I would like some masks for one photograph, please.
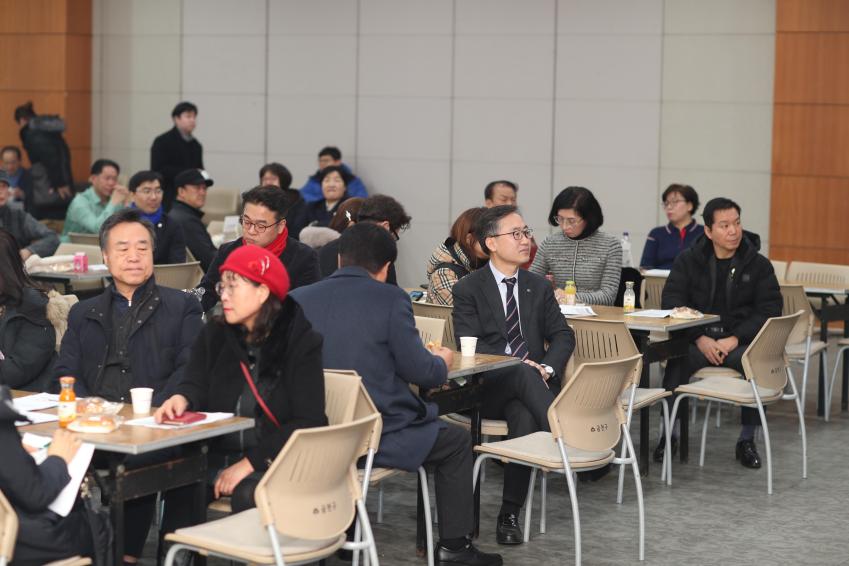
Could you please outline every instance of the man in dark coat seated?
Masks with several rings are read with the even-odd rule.
[[[275,186],[259,186],[247,191],[242,197],[243,211],[240,221],[243,228],[243,237],[224,244],[220,247],[212,263],[195,291],[200,294],[204,311],[209,312],[220,300],[215,286],[221,279],[219,269],[231,252],[243,245],[256,245],[264,248],[280,258],[289,275],[291,290],[320,280],[318,257],[313,249],[290,236],[288,228],[287,217],[291,201],[287,194]]]
[[[423,345],[416,329],[410,300],[401,288],[384,284],[390,264],[397,258],[397,246],[388,231],[374,223],[362,223],[347,229],[340,238],[339,255],[340,269],[324,281],[292,291],[291,297],[301,305],[313,328],[324,336],[323,361],[326,368],[354,369],[362,376],[365,386],[383,417],[383,432],[374,465],[414,471],[423,465],[435,470],[440,540],[436,552],[436,562],[485,566],[503,564],[500,555],[481,553],[468,538],[473,529],[472,454],[468,431],[438,419],[436,405],[425,402],[411,391],[410,383],[426,389],[444,385],[454,353],[440,346],[429,352]]]
[[[107,219],[100,229],[100,243],[104,260],[114,281],[101,295],[78,303],[72,307],[54,372],[54,376],[72,376],[76,378],[75,389],[78,396],[97,395],[111,401],[129,401],[131,387],[152,387],[153,391],[152,405],[158,406],[173,394],[189,361],[192,346],[202,327],[202,312],[197,300],[183,291],[157,286],[153,276],[154,227],[134,209],[122,209]],[[141,554],[154,511],[155,495],[131,500],[126,506],[125,537],[125,561],[133,562]],[[169,491],[165,498],[166,508],[173,511],[192,507],[183,500],[192,494],[186,489]],[[157,452],[148,455],[131,456],[125,462],[128,468],[137,467],[168,456]],[[165,523],[170,522],[171,512],[166,512]],[[187,525],[180,523],[169,527]]]

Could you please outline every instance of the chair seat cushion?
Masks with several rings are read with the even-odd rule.
[[[92,564],[91,558],[85,558],[78,556],[73,557],[69,558],[58,561],[53,562],[43,565],[46,566],[88,566]]]
[[[838,345],[843,346],[849,346],[849,338],[842,338],[837,341],[837,343]]]
[[[244,561],[262,564],[271,564],[275,562],[272,547],[267,530],[262,526],[258,509],[251,509],[246,511],[217,520],[178,530],[166,536],[166,540],[184,544],[237,558]],[[308,559],[314,555],[318,558],[331,554],[345,543],[345,532],[339,536],[330,539],[316,540],[299,539],[280,534],[279,538],[285,561],[296,561]]]
[[[650,406],[664,398],[672,395],[672,393],[663,388],[637,388],[635,391],[633,410],[637,410],[647,406]],[[627,409],[629,398],[629,390],[626,390],[620,398],[623,408]]]
[[[551,433],[541,431],[520,437],[496,442],[484,443],[475,447],[475,452],[486,453],[511,459],[524,461],[549,471],[563,470],[562,459],[557,445]],[[566,450],[570,466],[576,469],[595,468],[605,465],[611,461],[615,455],[613,450],[598,451],[587,451],[567,446]]]
[[[371,485],[375,485],[387,478],[407,472],[394,468],[384,468],[376,467],[372,469],[369,484]],[[363,469],[358,469],[358,475],[359,481],[362,482],[364,471]]]
[[[691,379],[705,379],[711,377],[743,378],[743,374],[731,368],[723,367],[706,367],[698,370],[691,377]]]
[[[720,399],[747,405],[757,403],[749,381],[735,378],[721,377],[708,377],[708,378],[676,388],[675,392],[695,395],[699,397]],[[758,393],[764,404],[782,399],[782,391],[758,387]]]
[[[804,342],[803,343],[789,344],[786,346],[785,351],[790,358],[804,358],[806,346]],[[811,346],[810,355],[814,355],[827,348],[826,343],[821,341],[812,341]]]
[[[486,419],[482,419],[482,429],[481,434],[489,436],[507,436],[508,432],[508,427],[506,421],[502,420]],[[451,413],[442,417],[445,421],[462,426],[468,429],[471,425],[471,420],[469,416],[456,413]]]

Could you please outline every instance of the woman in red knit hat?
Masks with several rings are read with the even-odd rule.
[[[213,316],[204,328],[193,348],[183,381],[176,387],[176,393],[163,404],[155,415],[157,421],[181,416],[185,411],[231,412],[255,419],[256,425],[252,430],[227,436],[213,446],[209,458],[209,470],[218,473],[213,485],[214,497],[230,496],[233,513],[254,507],[254,489],[262,475],[295,429],[326,425],[321,336],[313,330],[298,304],[288,297],[289,277],[278,257],[262,247],[247,244],[233,251],[219,269],[222,277],[217,290],[221,298],[223,314]]]

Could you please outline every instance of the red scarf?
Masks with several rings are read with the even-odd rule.
[[[288,226],[285,226],[283,231],[268,245],[264,248],[274,255],[278,257],[284,252],[287,244],[288,234]],[[247,245],[247,242],[243,239],[243,245]]]

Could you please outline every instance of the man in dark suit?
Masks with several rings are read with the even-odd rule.
[[[397,257],[397,246],[387,230],[373,223],[361,223],[347,229],[340,238],[339,254],[340,268],[326,280],[292,291],[290,296],[300,304],[314,328],[324,336],[323,361],[326,368],[354,369],[362,376],[365,386],[383,417],[383,432],[374,465],[414,471],[423,465],[435,471],[440,540],[436,552],[436,564],[502,565],[500,555],[481,553],[468,538],[473,529],[472,462],[470,436],[464,429],[445,423],[438,418],[436,405],[425,402],[410,390],[410,383],[425,388],[435,388],[444,384],[454,354],[446,348],[438,347],[432,353],[425,349],[416,329],[409,297],[401,288],[385,284],[389,266]]]
[[[151,147],[151,169],[161,174],[164,179],[163,185],[164,195],[163,205],[166,211],[170,211],[172,204],[176,197],[175,177],[181,172],[187,169],[204,169],[203,162],[203,148],[197,139],[192,136],[195,128],[198,110],[197,106],[190,102],[184,101],[177,104],[172,111],[173,128],[157,137]]]
[[[561,313],[550,284],[544,279],[519,267],[527,263],[530,252],[532,232],[514,206],[497,206],[484,211],[474,229],[479,242],[490,257],[489,265],[460,279],[453,288],[454,302],[453,318],[457,344],[462,336],[477,336],[477,351],[488,354],[511,355],[521,358],[525,363],[515,367],[488,373],[484,377],[483,418],[507,420],[510,439],[549,429],[547,411],[558,390],[562,373],[574,348],[574,336]],[[522,544],[523,538],[517,517],[527,495],[530,468],[507,464],[505,471],[502,504],[497,523],[497,541],[501,544]]]
[[[201,300],[204,311],[209,311],[218,303],[219,297],[215,286],[221,279],[219,268],[232,251],[243,245],[257,245],[265,248],[280,258],[288,273],[292,289],[318,281],[320,276],[317,254],[312,248],[289,236],[286,218],[290,201],[285,193],[274,186],[264,186],[251,189],[242,195],[243,213],[239,220],[243,228],[243,237],[224,244],[219,249],[197,289],[203,289]]]

